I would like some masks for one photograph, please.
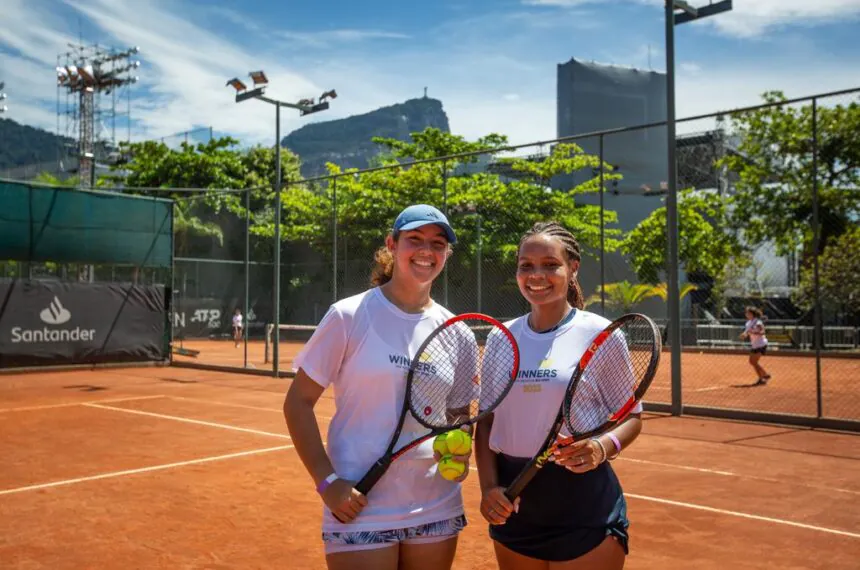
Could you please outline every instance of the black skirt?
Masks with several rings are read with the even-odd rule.
[[[596,548],[610,535],[615,536],[627,553],[628,549],[628,522],[626,504],[619,481],[609,464],[605,462],[597,468],[584,474],[577,474],[548,462],[521,493],[519,511],[512,514],[504,525],[489,525],[491,538],[513,551],[525,556],[546,561],[565,561],[577,558]],[[496,454],[498,481],[501,486],[508,486],[529,459]]]

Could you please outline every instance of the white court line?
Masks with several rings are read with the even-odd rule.
[[[97,403],[109,403],[144,400],[162,398],[167,397],[163,395],[150,395],[145,396],[118,398],[72,402],[60,404],[55,404],[14,408],[8,408],[4,409],[0,408],[0,413],[8,412],[32,411],[79,406]]]
[[[291,439],[289,436],[282,434],[229,425],[192,419],[179,416],[174,416],[138,410],[109,406],[98,404],[84,404],[88,407],[90,407],[127,413],[177,421],[187,423],[230,430],[286,439]]]
[[[125,476],[162,470],[185,466],[205,463],[283,450],[292,449],[293,445],[280,446],[209,457],[153,466],[96,475],[27,486],[3,490],[0,490],[0,495],[5,495],[74,484],[91,481]]]
[[[759,480],[774,483],[784,484],[786,482],[780,479],[741,474],[729,471],[725,471],[682,465],[665,463],[627,457],[622,456],[618,459],[628,462],[638,463],[658,466],[725,476],[731,476],[743,479]],[[793,481],[788,484],[793,485],[851,494],[860,495],[860,491],[857,491],[821,485],[811,485],[801,482]]]
[[[258,406],[254,406],[242,404],[237,404],[217,401],[200,398],[194,398],[182,396],[176,396],[172,395],[167,397],[170,399],[204,403],[214,405],[247,409],[261,411],[283,413],[283,411],[280,407],[279,409]]]
[[[860,534],[839,530],[780,519],[727,510],[670,500],[634,494],[625,493],[626,497],[691,509],[737,517],[790,526],[810,530],[860,539]]]
[[[718,386],[711,386],[702,388],[692,389],[688,389],[684,392],[691,392],[695,393],[713,391],[725,389],[732,387],[730,386],[725,386],[722,385]]]
[[[164,396],[169,399],[173,399],[190,401],[222,406],[273,412],[283,414],[283,408],[277,408],[279,409],[245,405],[243,404],[236,404],[225,402],[216,401],[199,398],[195,398],[180,396],[169,395],[171,396]],[[328,416],[316,415],[317,419],[331,420],[332,418]]]
[[[680,507],[711,512],[724,515],[750,519],[790,526],[827,533],[851,537],[860,539],[860,534],[853,533],[846,531],[817,526],[774,518],[727,510],[688,503],[624,492],[625,497],[665,504]],[[471,466],[470,471],[477,471],[477,467]]]

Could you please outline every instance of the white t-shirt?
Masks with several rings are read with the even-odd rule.
[[[752,348],[761,348],[767,346],[768,342],[764,332],[765,328],[762,320],[757,318],[749,320],[745,323],[745,332],[749,334],[750,343]]]
[[[232,320],[233,326],[236,327],[242,327],[242,324],[243,318],[241,314],[234,314]]]
[[[416,352],[432,331],[453,315],[436,303],[420,314],[407,314],[389,302],[377,287],[333,304],[294,363],[295,369],[302,368],[309,377],[323,387],[333,386],[336,409],[328,430],[327,450],[338,477],[358,481],[384,453],[398,421],[405,394],[406,375]],[[339,522],[324,508],[323,531],[374,531],[409,527],[456,517],[464,513],[460,485],[438,476],[431,439],[396,460],[368,495],[368,505],[353,523],[346,525]],[[408,414],[396,449],[428,431]]]
[[[590,346],[596,335],[611,322],[596,314],[578,309],[572,319],[554,331],[541,334],[532,330],[528,324],[528,314],[506,324],[516,339],[520,349],[520,369],[517,380],[504,400],[494,412],[494,419],[489,441],[489,445],[492,450],[516,457],[533,457],[539,450],[549,432],[561,406],[565,391],[582,354]],[[600,383],[591,381],[586,371],[577,390],[592,386],[595,397],[587,405],[605,407],[600,389]],[[601,375],[600,382],[612,381],[613,377]],[[565,426],[562,430],[562,435],[570,434]],[[641,406],[636,406],[634,413],[641,412]]]

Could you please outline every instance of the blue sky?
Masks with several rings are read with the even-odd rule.
[[[328,112],[305,118],[285,112],[282,127],[284,134],[310,120],[326,120],[360,113],[422,95],[425,85],[430,96],[442,99],[454,132],[472,138],[496,131],[518,143],[555,137],[555,66],[572,58],[664,70],[662,0],[434,0],[419,3],[385,0],[342,1],[179,0],[3,0],[0,15],[0,80],[7,81],[9,119],[56,130],[55,57],[77,39],[118,47],[141,46],[140,83],[133,89],[133,139],[159,137],[205,125],[235,136],[245,143],[272,142],[272,108],[254,101],[236,105],[225,81],[255,68],[265,69],[271,81],[269,94],[288,100],[317,95],[334,87],[339,95]],[[791,97],[860,86],[860,0],[735,0],[735,11],[677,29],[678,111],[681,117],[757,103],[764,90],[781,89]],[[711,125],[686,125],[693,130]]]

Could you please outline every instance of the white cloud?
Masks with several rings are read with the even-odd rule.
[[[277,31],[276,35],[285,39],[313,47],[324,47],[337,44],[350,43],[381,39],[398,40],[409,39],[411,36],[402,33],[373,30],[345,29],[338,29],[315,32],[295,31]]]
[[[702,20],[702,24],[710,25],[725,34],[741,37],[756,37],[774,28],[786,25],[808,26],[860,18],[860,0],[733,0],[733,11]],[[617,9],[620,1],[651,5],[661,8],[665,5],[664,0],[522,0],[522,4],[533,6],[558,7],[562,8],[592,4],[606,4],[608,9]],[[693,6],[705,5],[704,0],[690,1]]]
[[[426,85],[430,96],[442,100],[453,130],[471,139],[494,132],[507,135],[513,144],[550,139],[556,135],[556,64],[575,54],[607,60],[601,50],[616,49],[607,59],[618,64],[647,67],[650,38],[642,37],[620,41],[590,43],[605,32],[592,30],[602,25],[602,12],[538,10],[533,14],[526,10],[457,17],[427,30],[427,35],[404,43],[405,34],[372,30],[284,31],[296,41],[326,41],[333,51],[306,50],[309,56],[292,63],[282,46],[253,43],[258,35],[245,32],[264,25],[241,13],[211,6],[191,16],[182,13],[182,4],[125,0],[66,0],[90,27],[99,30],[99,40],[116,46],[141,45],[143,64],[132,113],[136,122],[135,139],[161,137],[205,125],[240,138],[245,143],[271,144],[274,138],[274,108],[254,100],[237,105],[225,80],[261,67],[271,79],[270,96],[291,102],[335,87],[340,95],[328,112],[301,119],[293,111],[282,112],[282,135],[304,123],[358,114],[422,95]],[[678,116],[686,116],[759,103],[762,91],[780,88],[792,97],[860,84],[860,62],[847,58],[823,58],[812,49],[781,61],[733,62],[694,55],[697,61],[678,62]],[[10,118],[52,130],[56,129],[54,65],[57,53],[66,50],[66,41],[74,41],[60,16],[52,16],[54,0],[4,0],[4,17],[0,23],[0,74],[8,83]],[[224,35],[207,26],[206,16],[233,23],[239,32]],[[361,41],[375,38],[395,41],[399,49],[372,49]],[[567,47],[553,45],[558,34],[569,34],[575,28],[574,43]],[[656,67],[662,67],[662,44],[649,48]],[[678,130],[699,130],[709,125],[685,125]]]

